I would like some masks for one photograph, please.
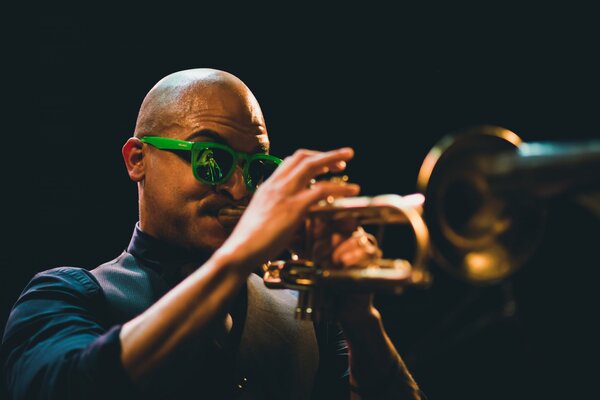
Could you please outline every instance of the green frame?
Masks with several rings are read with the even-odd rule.
[[[158,149],[165,150],[178,150],[191,151],[192,155],[191,160],[192,171],[196,179],[203,183],[210,185],[217,185],[228,181],[235,169],[232,167],[221,179],[213,181],[209,181],[201,177],[197,173],[197,164],[198,156],[201,150],[214,148],[223,150],[232,155],[233,161],[232,166],[237,165],[241,159],[244,161],[243,175],[245,184],[248,190],[252,192],[256,189],[251,183],[249,175],[249,170],[250,162],[254,160],[265,160],[273,162],[277,165],[281,164],[283,160],[277,157],[264,153],[249,154],[233,150],[230,146],[215,142],[205,141],[193,142],[157,136],[145,136],[139,139],[141,142],[149,144]]]

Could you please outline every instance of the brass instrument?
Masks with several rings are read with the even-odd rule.
[[[576,142],[524,142],[512,131],[496,126],[480,126],[455,134],[446,136],[429,151],[420,169],[417,182],[418,190],[425,195],[424,215],[429,229],[433,260],[459,278],[475,284],[493,284],[501,281],[521,267],[535,251],[543,233],[549,199],[572,198],[592,208],[600,215],[600,140]]]
[[[324,201],[310,210],[307,223],[316,218],[332,222],[349,218],[363,225],[409,224],[414,234],[416,249],[413,261],[378,259],[366,268],[336,270],[323,267],[312,258],[270,262],[264,266],[263,280],[267,287],[299,290],[299,296],[296,317],[302,319],[328,318],[335,292],[340,290],[370,292],[400,293],[408,286],[427,286],[431,281],[428,265],[431,258],[455,276],[474,284],[491,284],[500,282],[522,266],[535,250],[542,234],[547,210],[545,200],[560,197],[573,197],[600,214],[600,139],[574,143],[544,142],[525,143],[514,133],[498,126],[481,126],[444,137],[429,151],[420,168],[417,183],[418,193],[403,196],[392,194],[369,197],[354,197]],[[307,237],[307,245],[311,244],[313,238]]]

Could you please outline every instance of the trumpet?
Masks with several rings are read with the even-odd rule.
[[[263,266],[263,281],[268,288],[287,288],[299,291],[295,316],[300,319],[331,318],[333,299],[339,290],[360,292],[401,294],[407,286],[429,287],[433,279],[428,265],[434,262],[458,278],[476,285],[495,284],[505,279],[517,270],[531,257],[540,241],[547,214],[546,200],[558,198],[573,198],[600,216],[600,140],[577,142],[524,142],[514,132],[498,126],[484,125],[446,136],[436,143],[425,157],[418,174],[416,192],[408,195],[387,194],[370,197],[365,196],[326,200],[310,209],[307,219],[308,227],[316,217],[328,224],[347,219],[366,225],[408,224],[414,233],[416,250],[413,260],[379,258],[364,268],[328,269],[310,256],[306,260],[293,255],[291,259],[269,262]],[[309,249],[313,239],[308,228],[306,242]]]

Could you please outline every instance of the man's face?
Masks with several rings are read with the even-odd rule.
[[[227,216],[227,210],[247,204],[251,195],[244,184],[241,169],[238,165],[228,182],[214,186],[203,184],[194,178],[190,163],[189,154],[177,154],[173,151],[163,150],[144,144],[145,176],[142,185],[142,200],[140,221],[142,230],[156,237],[187,248],[213,251],[223,244],[240,217]],[[265,124],[259,107],[251,93],[229,85],[218,83],[214,86],[199,85],[190,88],[177,99],[177,105],[161,123],[165,126],[158,135],[186,141],[211,141],[225,143],[237,151],[248,153],[265,152],[269,145]]]

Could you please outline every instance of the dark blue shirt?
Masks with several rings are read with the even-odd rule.
[[[6,327],[0,352],[3,372],[11,398],[18,399],[52,399],[149,398],[148,392],[142,395],[131,382],[120,361],[121,350],[119,336],[122,322],[108,312],[105,295],[94,275],[84,268],[60,267],[37,274],[26,287],[12,309]],[[320,355],[319,371],[315,383],[315,398],[348,398],[347,379],[347,349],[340,331],[335,325],[321,324],[315,326]],[[135,257],[141,266],[150,269],[164,281],[166,288],[174,287],[182,278],[181,267],[193,260],[206,259],[206,255],[191,252],[162,242],[142,232],[137,226],[126,252]],[[239,338],[245,315],[245,292],[241,291],[231,312],[236,322],[230,336],[232,353],[219,358],[223,364],[230,362]],[[201,388],[193,387],[195,399],[204,397]],[[208,367],[222,369],[225,365]]]

